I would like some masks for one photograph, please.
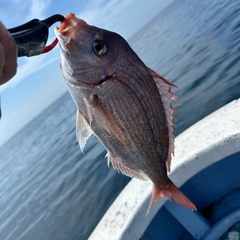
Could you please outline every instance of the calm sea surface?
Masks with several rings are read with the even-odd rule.
[[[66,93],[4,145],[0,149],[0,239],[14,239],[38,240],[49,239],[53,240],[86,239],[90,234],[107,209],[130,179],[107,167],[106,151],[96,138],[92,137],[86,147],[85,154],[82,154],[76,141],[75,130],[75,120],[76,108],[69,94]],[[172,81],[182,89],[176,93],[180,96],[181,106],[177,108],[178,114],[176,133],[180,133],[197,121],[229,102],[240,97],[240,2],[235,0],[177,0],[156,17],[129,40],[130,44],[147,65],[168,79]]]

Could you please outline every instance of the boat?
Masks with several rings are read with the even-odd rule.
[[[190,127],[175,139],[175,156],[173,157],[171,169],[170,178],[181,190],[197,207],[198,211],[192,211],[175,203],[174,201],[170,202],[163,198],[158,199],[148,215],[147,211],[152,192],[152,185],[150,181],[141,181],[136,179],[132,179],[115,200],[103,217],[89,238],[91,240],[111,239],[116,240],[130,240],[139,239],[143,240],[158,239],[182,239],[186,240],[191,239],[211,240],[222,239],[240,239],[240,129],[240,100],[235,100],[214,112]]]

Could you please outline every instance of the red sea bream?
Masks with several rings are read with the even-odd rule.
[[[175,86],[145,65],[122,37],[115,33],[89,25],[84,21],[78,18],[70,12],[60,28],[55,27],[55,33],[60,43],[61,55],[61,70],[72,97],[77,107],[77,137],[82,151],[90,135],[94,133],[106,148],[108,153],[108,163],[125,175],[143,180],[151,180],[153,184],[153,192],[148,212],[158,197],[164,197],[169,200],[174,199],[177,203],[196,211],[195,205],[175,186],[166,173],[170,170],[171,158],[174,152],[173,119],[174,111],[170,103],[178,97],[171,93],[171,88]]]

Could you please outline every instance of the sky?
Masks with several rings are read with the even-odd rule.
[[[0,19],[7,28],[12,28],[25,23],[35,18],[42,20],[54,14],[59,14],[66,16],[69,12],[73,12],[76,16],[85,20],[88,24],[119,33],[126,39],[130,37],[172,2],[172,0],[75,0],[1,0]],[[2,118],[0,121],[0,146],[4,143],[60,96],[68,90],[62,76],[59,66],[60,58],[59,45],[55,49],[48,53],[32,57],[24,57],[18,58],[18,67],[16,76],[7,83],[0,87]],[[52,26],[49,30],[49,39],[48,43],[51,43],[55,37]],[[60,26],[59,22],[54,26]]]

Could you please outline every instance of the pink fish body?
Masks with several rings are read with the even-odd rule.
[[[74,14],[70,13],[62,24],[60,28],[55,28],[55,33],[59,41],[61,50],[61,67],[62,73],[77,107],[77,137],[82,151],[90,135],[94,133],[107,149],[108,153],[108,162],[116,169],[128,176],[144,180],[150,179],[154,185],[152,197],[148,212],[158,197],[166,197],[169,201],[173,197],[176,202],[191,209],[196,210],[195,206],[174,184],[169,178],[166,171],[170,171],[171,156],[174,152],[173,117],[174,111],[170,103],[178,97],[171,93],[171,89],[174,85],[150,69],[146,67],[124,39],[120,35],[89,25],[81,19],[76,18]]]

